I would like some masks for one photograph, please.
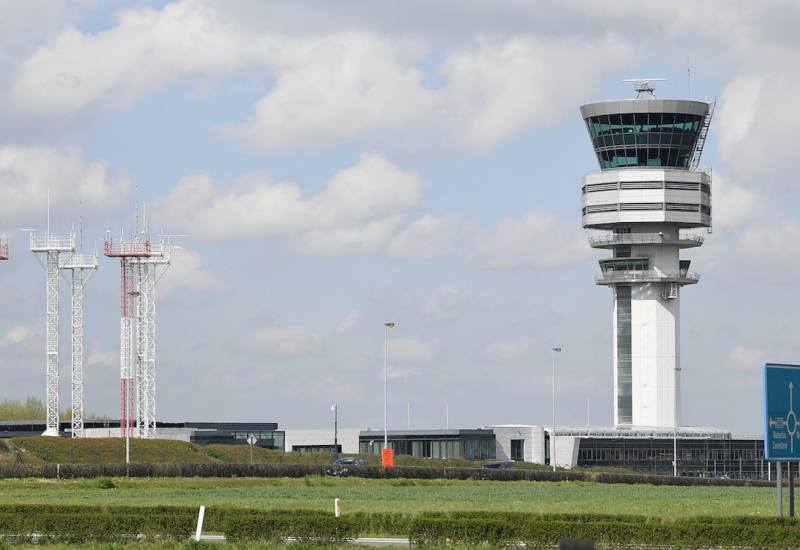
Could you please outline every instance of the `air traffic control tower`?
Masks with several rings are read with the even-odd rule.
[[[680,250],[702,246],[704,238],[691,232],[703,228],[711,232],[711,168],[697,169],[716,101],[667,100],[657,99],[650,81],[636,80],[637,98],[588,104],[580,107],[601,170],[587,174],[582,180],[582,224],[585,229],[597,230],[589,238],[590,247],[608,250],[611,257],[599,260],[600,272],[594,278],[595,284],[609,286],[613,291],[614,424],[676,428],[681,424],[680,377],[680,297],[683,286],[699,283],[699,274],[689,270],[690,260],[680,259]]]

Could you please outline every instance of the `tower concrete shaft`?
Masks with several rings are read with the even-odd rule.
[[[67,257],[61,264],[60,268],[63,276],[65,271],[71,271],[71,278],[63,277],[71,287],[72,309],[72,315],[71,319],[72,335],[71,391],[72,405],[72,438],[79,438],[84,436],[83,369],[84,348],[83,343],[83,290],[98,268],[98,254],[96,250],[93,255],[73,254]],[[89,271],[88,276],[84,276],[85,269]]]
[[[713,112],[714,101],[658,100],[654,98],[601,102],[580,107],[601,169],[584,177],[582,183],[582,223],[584,228],[598,231],[589,237],[590,247],[611,250],[614,256],[599,261],[601,272],[594,277],[595,284],[612,287],[614,307],[613,321],[614,411],[615,425],[674,427],[681,424],[680,385],[681,364],[680,347],[680,296],[682,287],[699,282],[699,275],[689,270],[690,261],[680,259],[680,250],[701,246],[704,239],[688,230],[711,227],[711,170],[690,170],[697,163]]]
[[[36,237],[36,231],[30,230],[30,249],[45,270],[47,282],[46,305],[46,429],[43,435],[52,436],[59,436],[59,360],[58,353],[59,337],[58,333],[59,325],[59,277],[60,269],[59,258],[62,253],[73,254],[75,249],[75,243],[74,232],[66,237],[59,236],[55,237],[49,235],[49,227],[47,234],[43,237]],[[39,254],[44,254],[46,259],[43,263]]]

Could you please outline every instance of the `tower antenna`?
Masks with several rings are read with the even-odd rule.
[[[688,92],[688,99],[691,99],[691,78],[690,63],[690,59],[691,58],[687,57],[687,70]]]
[[[636,99],[643,99],[646,94],[650,94],[652,99],[657,99],[655,93],[655,88],[649,85],[650,82],[663,81],[667,80],[664,78],[654,78],[644,79],[638,78],[640,79],[623,79],[623,82],[634,82],[635,84],[634,89],[637,93]]]

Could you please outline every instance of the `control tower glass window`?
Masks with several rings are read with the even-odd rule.
[[[598,159],[602,168],[612,168],[634,166],[667,167],[685,168],[689,166],[704,116],[679,113],[624,113],[589,117],[586,121]]]

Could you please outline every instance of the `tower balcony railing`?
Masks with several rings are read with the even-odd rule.
[[[30,235],[30,250],[33,252],[73,252],[75,249],[75,236],[72,234],[65,236],[58,235],[58,236],[47,235],[43,236],[37,236],[35,232],[31,230]]]
[[[135,241],[131,242],[119,242],[108,239],[104,240],[104,255],[108,257],[149,257],[151,253],[150,241],[139,242]]]
[[[677,239],[672,239],[671,235],[658,233],[634,233],[614,234],[611,233],[607,234],[586,236],[592,248],[608,248],[619,245],[658,244],[664,244],[675,245],[681,248],[699,247],[703,244],[704,240],[703,236],[691,234],[680,234]]]
[[[682,285],[695,284],[699,282],[700,276],[698,273],[684,270],[668,271],[657,270],[627,271],[611,271],[598,273],[593,278],[595,284],[600,285],[634,284],[645,283],[669,283],[673,282]]]

